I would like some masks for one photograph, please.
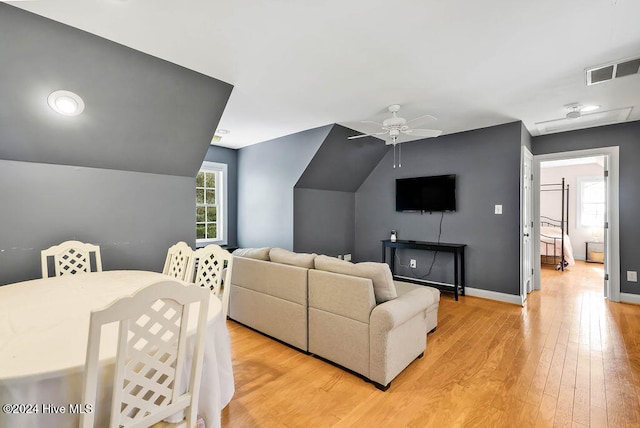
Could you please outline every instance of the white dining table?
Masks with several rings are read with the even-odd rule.
[[[96,417],[96,426],[107,425],[110,402],[111,386],[101,388],[95,403],[82,403],[82,390],[90,314],[92,310],[103,308],[119,298],[132,294],[139,289],[154,283],[174,279],[156,272],[124,270],[89,273],[34,280],[0,286],[0,406],[0,427],[40,428],[65,428],[78,426],[80,406],[91,404]],[[220,299],[211,294],[198,413],[205,421],[207,427],[220,427],[220,411],[229,403],[234,392],[234,386],[229,335],[222,314]],[[105,329],[103,336],[107,342],[101,347],[100,364],[112,364],[116,352],[115,339],[117,332],[115,326],[112,331]]]

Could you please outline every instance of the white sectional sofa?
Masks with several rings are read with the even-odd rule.
[[[295,253],[280,248],[241,249],[234,253],[234,264],[230,287],[229,318],[304,351],[330,361],[361,375],[375,384],[379,389],[386,390],[394,378],[415,359],[421,357],[426,349],[427,333],[436,329],[440,292],[435,288],[392,280],[389,268],[386,264],[368,262],[355,264],[326,256]]]

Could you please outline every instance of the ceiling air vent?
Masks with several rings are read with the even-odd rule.
[[[627,59],[611,64],[602,65],[590,68],[586,70],[586,79],[587,85],[591,85],[611,80],[622,77],[640,73],[640,58],[635,58],[633,59]]]

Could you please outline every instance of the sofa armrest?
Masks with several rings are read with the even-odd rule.
[[[370,322],[372,332],[380,332],[389,331],[399,326],[416,315],[421,312],[426,315],[427,308],[431,306],[434,302],[433,294],[429,290],[417,288],[394,299],[380,304],[375,307],[371,313]]]

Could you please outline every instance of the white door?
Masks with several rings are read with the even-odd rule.
[[[521,229],[522,233],[521,240],[522,257],[521,276],[521,295],[523,304],[533,288],[533,271],[534,253],[532,245],[533,209],[533,157],[531,153],[527,148],[523,146],[522,156],[521,177]]]

